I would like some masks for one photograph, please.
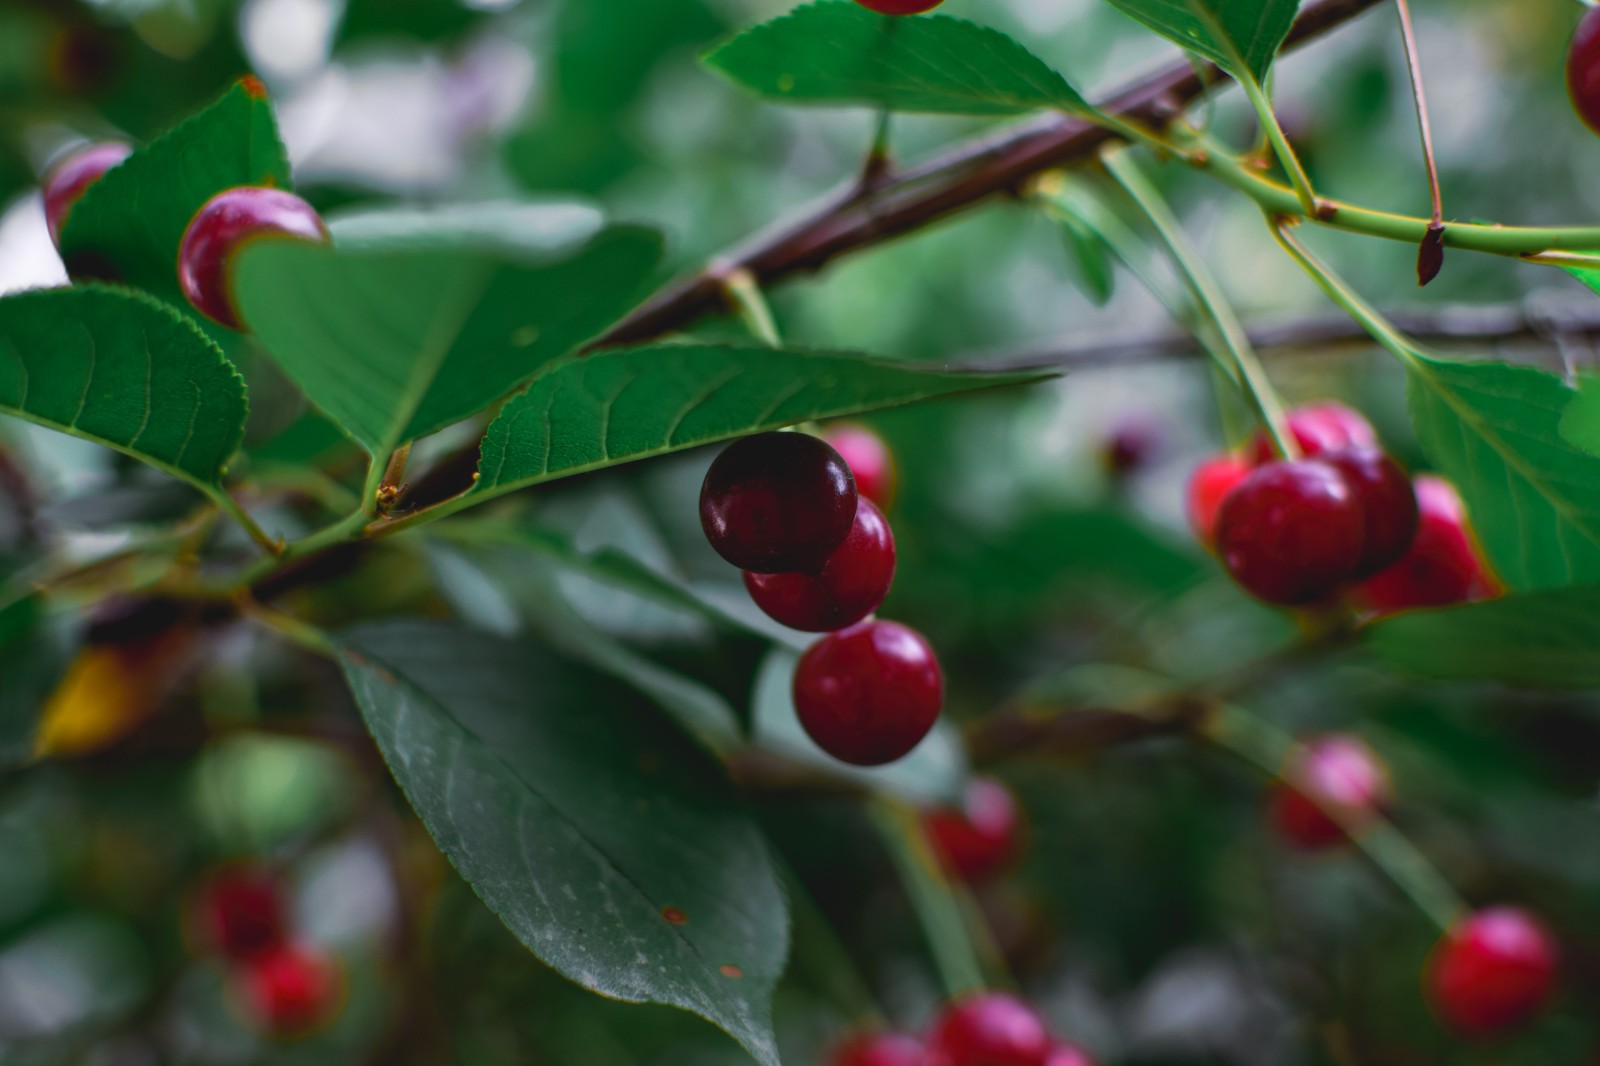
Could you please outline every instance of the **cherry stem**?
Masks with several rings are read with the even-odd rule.
[[[1287,459],[1299,458],[1299,449],[1289,429],[1280,400],[1225,292],[1190,244],[1179,223],[1162,197],[1124,147],[1104,149],[1102,159],[1109,172],[1148,218],[1200,311],[1214,324],[1233,365],[1223,369],[1236,370],[1236,377],[1273,439],[1280,454]]]
[[[1418,48],[1410,9],[1409,0],[1396,0],[1418,119],[1422,150],[1429,183],[1432,206],[1432,221],[1436,227],[1442,223],[1442,197]]]
[[[254,543],[266,553],[270,560],[283,559],[285,547],[282,541],[269,535],[259,524],[227,490],[219,486],[208,486],[205,493],[214,501],[221,510],[235,520],[248,534]]]
[[[723,281],[723,288],[735,310],[750,332],[765,345],[776,348],[781,346],[781,337],[774,318],[755,277],[749,270],[741,268],[728,272]]]

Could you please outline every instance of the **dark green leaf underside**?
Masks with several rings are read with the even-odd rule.
[[[1236,73],[1242,60],[1243,70],[1259,82],[1264,82],[1277,51],[1281,48],[1298,11],[1299,0],[1108,0],[1112,5],[1182,47],[1199,54]]]

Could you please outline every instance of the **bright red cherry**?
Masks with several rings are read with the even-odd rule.
[[[771,617],[790,628],[811,632],[829,632],[844,628],[872,614],[884,600],[892,583],[895,569],[895,544],[889,524],[872,500],[861,498],[850,533],[817,574],[796,573],[766,574],[744,572],[744,583],[754,602]]]
[[[1439,478],[1423,474],[1413,481],[1419,512],[1419,524],[1411,546],[1402,559],[1360,584],[1357,596],[1374,611],[1388,613],[1417,607],[1442,606],[1495,596],[1499,590],[1473,538],[1462,501],[1451,483]]]
[[[335,959],[311,945],[289,943],[246,963],[239,976],[243,1004],[250,1020],[266,1034],[277,1037],[301,1036],[329,1022],[338,1011],[342,997],[342,972]]]
[[[923,13],[937,7],[944,0],[856,0],[864,7],[880,14],[895,16],[913,15]]]
[[[1239,584],[1264,602],[1285,606],[1302,605],[1324,599],[1352,574],[1363,555],[1365,515],[1343,473],[1322,460],[1272,461],[1258,468],[1225,498],[1217,522],[1217,548],[1226,567]]]
[[[936,1021],[927,1042],[932,1066],[1045,1066],[1055,1046],[1043,1021],[1031,1007],[1014,996],[1002,993],[987,992],[961,998],[949,1005]]]
[[[1013,794],[1003,783],[991,777],[975,777],[968,783],[960,807],[931,810],[923,816],[924,827],[935,850],[950,875],[966,882],[980,881],[1002,871],[1016,859],[1021,849],[1023,828],[1020,808]]]
[[[1251,473],[1252,467],[1245,459],[1232,453],[1212,457],[1201,463],[1190,476],[1187,492],[1187,511],[1191,527],[1197,539],[1208,548],[1214,546],[1217,515],[1226,496]]]
[[[848,1040],[833,1051],[828,1061],[831,1066],[927,1066],[927,1056],[922,1044],[914,1038],[900,1033],[863,1032]]]
[[[836,450],[815,436],[794,432],[767,432],[744,438],[726,447],[709,468],[699,497],[702,528],[716,552],[739,569],[761,573],[818,573],[849,536],[855,521],[859,493],[849,467]]]
[[[1503,906],[1481,910],[1457,922],[1435,948],[1425,973],[1425,985],[1433,1010],[1442,1023],[1466,1039],[1492,1039],[1506,1035],[1534,1018],[1551,999],[1556,981],[1559,953],[1555,937],[1540,919],[1522,908]]]
[[[898,483],[897,471],[893,456],[887,445],[879,435],[866,427],[855,424],[844,424],[830,429],[823,434],[823,439],[839,452],[851,469],[855,478],[859,494],[873,501],[884,511],[890,510]]]
[[[197,310],[230,329],[241,330],[245,328],[233,303],[230,278],[232,260],[242,246],[258,239],[297,239],[323,243],[329,239],[328,230],[314,209],[301,198],[283,190],[243,185],[218,193],[201,207],[190,222],[181,240],[178,258],[178,279],[183,292]]]
[[[262,870],[248,867],[235,867],[219,872],[203,887],[199,900],[201,917],[209,941],[224,955],[237,961],[253,958],[280,946],[286,939],[288,925],[285,912],[283,888],[276,878]]]
[[[1089,1053],[1080,1047],[1070,1044],[1060,1044],[1052,1050],[1044,1066],[1096,1066],[1095,1061]]]
[[[1570,98],[1577,113],[1591,129],[1600,132],[1600,11],[1590,7],[1584,14],[1578,25],[1570,46],[1567,63],[1567,79]]]
[[[111,141],[92,144],[73,151],[50,169],[43,179],[42,186],[45,215],[51,238],[58,243],[61,230],[72,207],[89,187],[130,155],[133,149],[127,143]]]
[[[1304,457],[1313,457],[1351,445],[1378,445],[1376,432],[1364,416],[1345,405],[1334,401],[1325,401],[1291,410],[1287,415],[1289,428]],[[1264,432],[1258,432],[1249,444],[1249,457],[1255,465],[1263,464],[1275,458],[1276,452],[1269,436]]]
[[[1364,826],[1374,820],[1391,800],[1391,782],[1382,760],[1359,738],[1345,734],[1329,734],[1309,740],[1295,751],[1283,782],[1274,787],[1268,808],[1274,825],[1287,841],[1305,850],[1322,850],[1342,843],[1347,839],[1345,824]],[[1343,823],[1328,813],[1330,809],[1343,815]]]
[[[1361,505],[1364,517],[1363,552],[1352,577],[1358,579],[1373,575],[1402,558],[1413,543],[1419,523],[1419,509],[1411,479],[1394,460],[1378,448],[1370,445],[1352,445],[1324,454],[1321,458],[1342,472]]]
[[[943,703],[943,677],[937,658],[925,639],[912,629],[891,621],[871,620],[821,638],[806,651],[798,663],[793,680],[793,696],[799,720],[810,737],[829,755],[853,765],[872,766],[895,761],[910,752],[931,730]]]

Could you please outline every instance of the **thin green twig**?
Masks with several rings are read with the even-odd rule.
[[[884,796],[872,801],[870,809],[923,928],[947,994],[953,996],[987,986],[967,928],[965,914],[928,843],[915,808]]]

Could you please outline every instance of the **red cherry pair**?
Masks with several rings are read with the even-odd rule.
[[[770,432],[747,437],[725,448],[709,469],[700,494],[701,522],[710,544],[723,558],[744,570],[744,582],[754,601],[774,619],[799,630],[829,633],[805,652],[796,668],[792,692],[800,721],[814,741],[832,756],[857,765],[879,765],[903,757],[929,732],[943,704],[943,679],[933,650],[919,634],[897,623],[866,619],[880,605],[892,582],[895,562],[894,540],[886,519],[871,499],[862,499],[851,465],[827,442],[803,433]],[[888,463],[874,467],[874,485],[886,493]]]
[[[1035,1009],[1016,997],[1002,993],[985,992],[962,997],[946,1007],[935,1022],[924,1043],[900,1033],[862,1033],[836,1050],[830,1060],[831,1066],[1095,1066],[1092,1057],[1080,1047],[1055,1040]]]
[[[317,947],[294,939],[287,916],[283,887],[276,877],[258,868],[239,866],[219,871],[204,885],[199,898],[199,919],[206,939],[230,965],[235,992],[249,1021],[263,1033],[276,1038],[300,1037],[325,1025],[336,1014],[341,998],[342,974],[337,961]]]

